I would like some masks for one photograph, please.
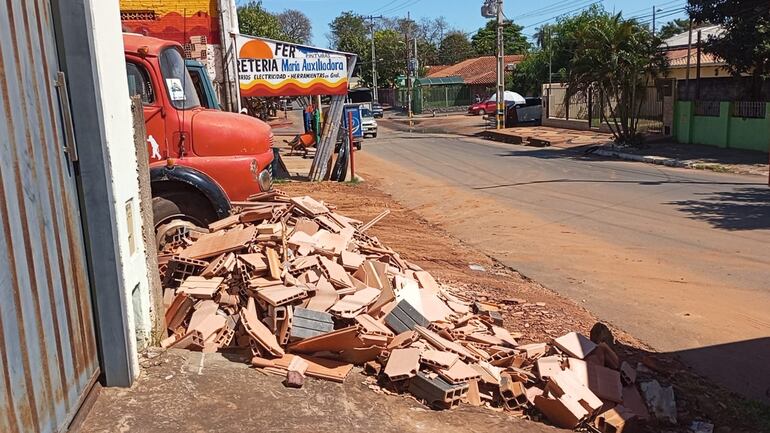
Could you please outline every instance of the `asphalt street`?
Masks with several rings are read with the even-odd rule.
[[[379,139],[366,141],[364,152],[357,154],[364,177],[377,179],[392,196],[456,236],[511,267],[585,306],[601,318],[635,335],[658,350],[678,353],[696,370],[745,395],[770,402],[770,220],[770,189],[765,178],[671,168],[597,158],[570,150],[516,146],[451,135],[410,133],[382,130]]]

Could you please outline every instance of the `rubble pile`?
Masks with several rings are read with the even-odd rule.
[[[377,380],[371,387],[397,393],[408,393],[432,408],[449,409],[461,403],[500,408],[535,419],[544,418],[562,428],[590,427],[603,432],[620,432],[631,419],[646,419],[649,413],[636,385],[637,369],[620,360],[609,344],[594,342],[574,331],[545,343],[520,344],[525,335],[505,330],[499,306],[438,283],[431,275],[366,233],[372,226],[387,215],[387,210],[367,224],[338,214],[323,203],[306,196],[290,198],[279,192],[257,194],[248,201],[235,203],[234,214],[209,226],[209,233],[186,231],[164,240],[159,257],[169,335],[161,346],[203,351],[251,350],[253,366],[285,377],[286,386],[301,387],[306,376],[342,382],[355,365]]]

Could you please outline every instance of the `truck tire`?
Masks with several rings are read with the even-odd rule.
[[[186,197],[182,194],[176,194],[171,196],[165,196],[153,197],[153,213],[155,234],[158,251],[163,250],[167,243],[172,242],[177,238],[189,236],[190,232],[208,233],[206,226],[216,218],[212,209],[208,211],[200,203],[196,203],[195,197]]]
[[[156,228],[160,225],[165,224],[174,219],[179,219],[191,222],[197,226],[204,227],[217,219],[216,215],[211,206],[203,197],[183,191],[175,194],[171,193],[160,196],[153,197],[153,208],[154,224]]]

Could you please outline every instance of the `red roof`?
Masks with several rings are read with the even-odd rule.
[[[668,58],[672,67],[686,67],[687,63],[687,48],[680,49],[673,49],[666,52]],[[716,64],[721,65],[725,62],[710,53],[701,52],[701,65],[714,65]],[[695,67],[697,63],[697,49],[693,47],[690,51],[690,66]]]
[[[456,76],[462,77],[466,84],[495,84],[497,80],[496,69],[497,56],[484,56],[466,60],[457,64],[443,68],[437,71],[431,71],[427,77],[434,78]],[[510,55],[505,57],[505,64],[519,64],[523,59],[524,55]]]

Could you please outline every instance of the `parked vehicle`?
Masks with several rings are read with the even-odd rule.
[[[375,120],[373,112],[367,108],[361,107],[361,123],[364,137],[369,136],[373,138],[377,138],[378,129],[378,125],[376,120]]]
[[[348,92],[347,103],[353,103],[358,104],[367,108],[370,109],[372,108],[373,98],[372,90],[368,88],[359,88],[355,89],[350,89]]]
[[[384,112],[383,108],[381,104],[377,102],[373,102],[372,105],[372,109],[373,117],[376,118],[381,118],[384,116]]]
[[[272,176],[271,172],[273,132],[267,124],[255,118],[227,112],[207,109],[201,105],[193,80],[186,67],[181,44],[134,34],[124,34],[126,65],[130,94],[141,98],[143,105],[151,176],[155,225],[159,238],[184,228],[193,226],[202,227],[229,214],[232,201],[244,200],[252,194],[272,189]]]
[[[468,113],[472,115],[482,115],[496,113],[497,109],[497,96],[496,94],[484,101],[475,103],[468,108]],[[525,103],[525,98],[515,92],[509,91],[504,92],[504,99],[506,103]]]
[[[506,114],[506,124],[508,127],[525,124],[541,124],[543,111],[542,106],[542,99],[538,97],[527,97],[524,104],[513,104],[507,107]]]
[[[475,103],[468,108],[468,113],[472,115],[484,115],[488,113],[494,113],[497,109],[497,101],[486,100],[481,102]]]
[[[521,125],[540,125],[542,121],[542,99],[538,97],[527,97],[523,103],[506,102],[506,127],[511,127]],[[489,127],[496,127],[496,117],[494,113],[484,117]]]
[[[195,89],[202,107],[217,110],[223,110],[218,100],[211,81],[205,66],[200,61],[187,59],[185,63]]]

